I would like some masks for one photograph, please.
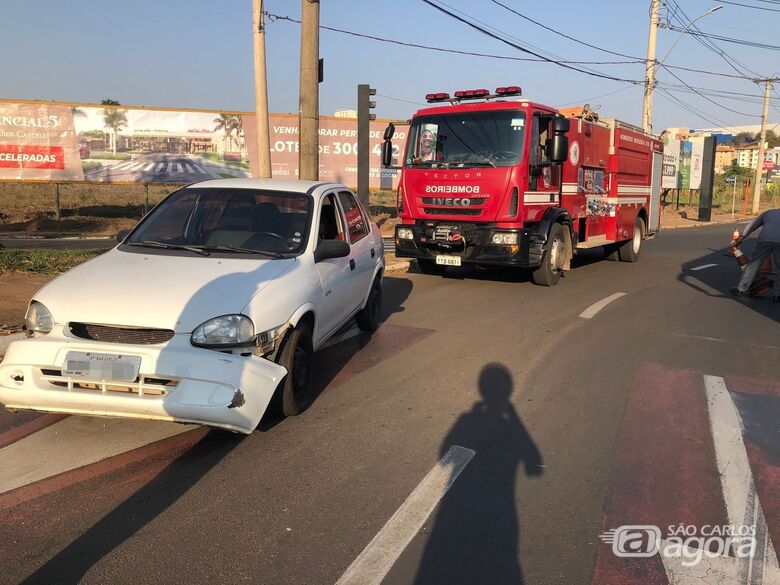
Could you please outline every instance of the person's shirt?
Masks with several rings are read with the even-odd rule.
[[[780,208],[768,210],[762,213],[746,226],[742,233],[742,237],[745,238],[760,227],[763,228],[759,236],[759,240],[769,242],[780,244]]]

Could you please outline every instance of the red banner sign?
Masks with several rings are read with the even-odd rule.
[[[8,145],[0,145],[0,168],[43,169],[65,169],[64,154],[64,149],[60,147],[38,146]]]

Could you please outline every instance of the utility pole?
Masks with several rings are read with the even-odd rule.
[[[772,88],[772,78],[764,80],[765,86],[762,120],[757,165],[755,177],[754,194],[752,208],[752,213],[757,214],[760,206],[761,186],[761,180],[763,169],[765,150],[766,131],[768,114],[769,98],[769,93]]]
[[[357,195],[364,207],[369,210],[370,155],[370,122],[377,118],[371,111],[377,104],[369,98],[376,94],[376,89],[372,88],[367,84],[359,84],[357,95],[358,108],[357,131],[358,145],[357,160],[358,164],[357,183]]]
[[[659,18],[659,10],[660,0],[651,0],[650,23],[646,62],[646,69],[643,106],[642,115],[642,125],[645,132],[652,133],[652,112],[653,92],[655,83],[656,55],[656,43]]]
[[[263,0],[253,0],[253,31],[254,53],[255,93],[255,102],[258,162],[258,178],[272,178],[270,150],[270,140],[265,49],[265,34],[263,8]]]
[[[302,0],[299,108],[299,178],[306,180],[319,180],[319,106],[318,101],[319,68],[319,0]]]

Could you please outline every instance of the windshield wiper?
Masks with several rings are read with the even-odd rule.
[[[473,161],[465,161],[457,164],[465,166],[483,166],[496,168],[496,164],[490,160],[484,159],[485,160]]]
[[[204,246],[198,246],[197,248],[205,251],[224,252],[232,252],[248,254],[257,254],[264,255],[275,258],[283,258],[284,256],[280,253],[272,251],[258,250],[228,245],[208,245]]]
[[[209,252],[202,247],[166,243],[154,241],[142,241],[140,242],[133,242],[126,244],[129,246],[143,247],[167,249],[185,250],[205,256],[210,256]]]

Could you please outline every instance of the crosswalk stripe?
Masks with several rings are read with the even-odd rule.
[[[198,165],[193,163],[193,167],[199,172],[202,174],[207,174],[205,170],[204,170]]]
[[[144,171],[150,171],[155,165],[155,163],[154,162],[150,162],[144,169]]]
[[[132,161],[127,161],[120,163],[112,167],[113,170],[123,170],[127,167],[133,164]]]
[[[140,170],[144,165],[144,163],[135,163],[128,167],[127,166],[127,170],[134,170],[132,171]]]
[[[176,163],[177,168],[177,172],[182,173],[183,171],[182,165],[180,163]]]
[[[171,172],[172,172],[173,167],[173,163],[169,163],[168,162],[166,171],[170,173]]]
[[[194,173],[194,171],[192,167],[188,164],[185,163],[184,165],[187,170],[188,173]]]
[[[166,163],[162,162],[158,164],[155,170],[157,172],[161,171],[164,166],[165,168]]]

